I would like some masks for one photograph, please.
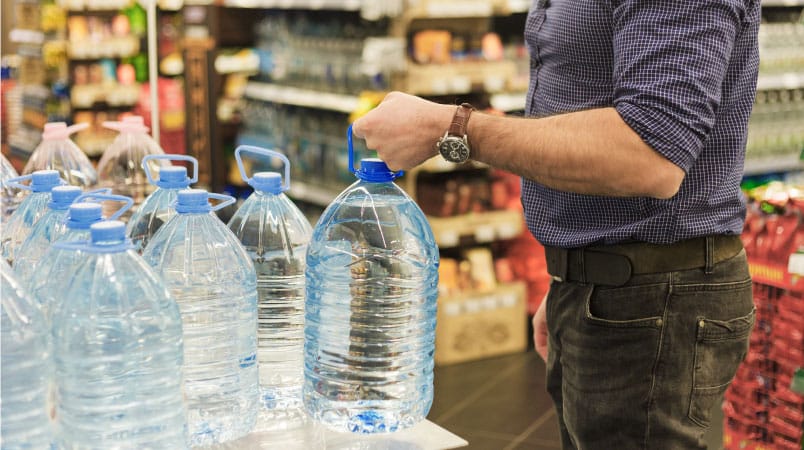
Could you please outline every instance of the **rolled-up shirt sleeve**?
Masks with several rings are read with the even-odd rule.
[[[613,58],[614,106],[624,120],[649,146],[685,171],[690,169],[699,155],[713,127],[720,106],[723,81],[726,75],[736,35],[740,30],[746,9],[745,0],[613,0]]]

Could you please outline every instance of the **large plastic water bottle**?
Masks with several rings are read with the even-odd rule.
[[[42,314],[31,297],[26,293],[14,276],[11,267],[4,261],[0,261],[2,318],[0,326],[2,352],[0,352],[2,380],[0,384],[0,444],[3,449],[49,449],[53,438],[48,406],[49,386],[52,375],[52,358],[49,343],[49,330]]]
[[[33,225],[47,212],[47,205],[51,199],[51,192],[53,188],[63,183],[56,170],[44,170],[8,180],[3,184],[14,188],[33,191],[22,202],[2,228],[2,255],[13,267],[15,252],[31,232]],[[30,185],[21,184],[20,182],[30,180]]]
[[[114,194],[124,195],[130,197],[135,201],[135,210],[156,187],[149,184],[145,173],[142,167],[143,158],[147,155],[158,154],[164,154],[163,150],[155,140],[150,136],[141,116],[129,116],[118,122],[103,122],[104,127],[119,131],[119,134],[104,152],[98,164],[99,182],[100,186],[111,188]],[[149,162],[152,171],[171,164],[167,160],[153,160]],[[127,222],[130,213],[120,218]]]
[[[2,206],[0,209],[0,218],[4,224],[7,220],[16,209],[21,200],[21,197],[16,190],[6,184],[7,180],[18,177],[19,175],[16,170],[6,158],[3,154],[0,154],[0,183],[2,190],[2,195],[0,199]]]
[[[62,290],[64,280],[71,278],[75,267],[82,256],[80,251],[64,250],[54,245],[50,245],[40,258],[33,273],[28,277],[27,286],[43,312],[49,324],[52,319],[52,312],[55,306],[61,303],[64,298]],[[129,197],[106,194],[102,192],[90,192],[80,196],[69,206],[65,223],[65,230],[60,234],[54,236],[52,243],[90,241],[90,226],[102,220],[102,204],[83,201],[88,200],[117,202],[124,204],[108,220],[115,220],[132,206],[133,202]]]
[[[98,180],[97,171],[85,153],[70,139],[70,135],[88,127],[88,123],[81,123],[68,126],[63,122],[45,123],[41,142],[32,153],[23,170],[23,174],[28,174],[40,170],[52,169],[59,171],[60,175],[68,184],[78,186],[85,189],[96,184]]]
[[[125,236],[125,224],[118,221],[105,221],[91,225],[91,242],[54,244],[66,251],[80,251],[82,255],[70,278],[61,281],[63,300],[53,311],[53,343],[56,374],[57,410],[56,439],[60,447],[93,449],[126,448],[176,449],[187,448],[186,419],[182,396],[182,325],[178,307],[157,275],[133,249],[133,245]]]
[[[151,238],[161,226],[176,214],[174,206],[178,191],[185,189],[198,180],[198,161],[191,156],[177,155],[148,155],[143,158],[142,166],[149,182],[158,188],[148,196],[129,220],[127,226],[127,235],[131,238],[136,250],[141,253]],[[155,159],[160,159],[182,161],[189,161],[193,166],[193,178],[187,178],[187,169],[182,166],[169,166],[161,168],[158,181],[153,179],[148,162]]]
[[[228,224],[250,256],[256,270],[258,302],[258,350],[261,410],[258,425],[258,429],[276,429],[292,426],[303,418],[304,412],[301,397],[301,387],[303,383],[304,303],[304,274],[306,253],[312,231],[309,222],[298,208],[284,193],[290,186],[290,163],[283,154],[257,147],[240,146],[234,152],[243,180],[254,188],[254,192],[241,206]],[[249,178],[242,161],[242,152],[282,159],[286,183],[282,184],[282,174],[274,172],[259,172]]]
[[[66,217],[69,206],[82,192],[80,187],[74,186],[56,186],[51,192],[51,200],[48,204],[46,212],[33,226],[30,233],[15,252],[14,270],[21,283],[26,287],[37,263],[50,246],[55,237],[62,234],[66,231]]]
[[[198,446],[228,441],[247,434],[254,426],[258,411],[259,386],[256,343],[257,313],[256,276],[251,259],[232,232],[211,212],[235,202],[232,197],[189,188],[178,193],[176,207],[177,214],[155,234],[142,255],[163,278],[169,290],[180,306],[183,322],[185,354],[183,366],[191,445]],[[224,200],[213,208],[209,203],[209,198]]]
[[[433,399],[433,364],[439,253],[426,217],[412,199],[392,181],[401,174],[391,172],[383,161],[367,157],[356,172],[358,181],[342,192],[326,209],[315,227],[307,256],[305,344],[305,383],[303,391],[305,407],[312,417],[337,430],[364,433],[390,432],[413,426],[427,415]],[[349,128],[349,165],[353,166],[352,134]]]

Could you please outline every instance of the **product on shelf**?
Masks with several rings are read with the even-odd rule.
[[[56,411],[56,436],[59,447],[68,448],[141,446],[145,448],[187,448],[187,421],[182,392],[182,320],[175,300],[169,296],[163,282],[133,250],[125,235],[125,225],[118,221],[106,221],[91,225],[91,242],[55,244],[68,251],[81,252],[78,262],[60,283],[63,299],[53,310],[52,330],[55,365]]]
[[[84,188],[95,185],[98,181],[98,176],[97,172],[85,153],[70,139],[70,135],[88,127],[88,124],[76,124],[69,127],[63,122],[45,123],[42,140],[28,160],[23,170],[23,174],[29,174],[39,170],[53,169],[59,172],[60,176],[70,184]]]
[[[748,216],[742,237],[749,260],[749,265],[754,283],[754,297],[756,308],[756,325],[751,337],[748,353],[726,393],[724,403],[724,446],[729,450],[757,448],[800,449],[804,441],[804,394],[794,392],[791,388],[795,371],[804,366],[804,281],[799,274],[789,272],[791,256],[804,249],[804,227],[802,221],[804,206],[800,189],[779,183],[772,183],[749,192]]]
[[[125,195],[134,199],[135,208],[156,188],[149,184],[144,170],[142,166],[143,158],[148,155],[160,155],[165,153],[160,146],[147,134],[148,130],[141,116],[129,116],[118,122],[104,122],[103,127],[119,131],[118,135],[104,152],[98,164],[99,186],[112,189],[113,193]],[[159,160],[151,160],[150,170],[158,172],[158,168],[170,165],[169,161]],[[130,213],[123,216],[122,220],[127,221]]]
[[[368,434],[393,432],[411,427],[425,418],[433,401],[433,360],[439,253],[425,216],[415,204],[393,181],[400,174],[392,172],[380,159],[362,159],[356,174],[359,180],[342,192],[326,210],[314,229],[307,257],[305,319],[305,381],[303,392],[306,410],[313,419],[339,431]]]
[[[16,190],[10,186],[6,184],[7,180],[18,177],[19,175],[9,161],[6,159],[5,155],[0,154],[0,186],[2,186],[2,211],[0,212],[0,216],[5,224],[12,214],[13,214],[21,200],[20,196]]]
[[[65,221],[69,206],[83,192],[79,186],[57,186],[51,190],[51,200],[47,206],[46,211],[38,221],[32,226],[31,231],[15,253],[14,270],[17,276],[23,285],[27,285],[35,270],[36,265],[44,255],[54,240],[66,231]]]
[[[29,280],[29,289],[38,302],[46,320],[51,324],[53,311],[63,300],[63,281],[73,275],[73,270],[83,256],[78,252],[63,249],[55,245],[51,245],[40,259],[36,268],[36,275]],[[90,241],[90,228],[92,224],[99,222],[103,219],[101,204],[97,202],[109,201],[123,204],[114,215],[108,217],[108,220],[114,220],[133,205],[133,201],[128,197],[99,193],[87,193],[80,196],[69,206],[65,223],[66,228],[60,235],[53,238],[53,244],[65,242],[70,243]],[[87,203],[83,200],[93,200]]]
[[[259,379],[257,359],[257,289],[255,270],[250,258],[237,239],[219,218],[210,213],[234,202],[234,198],[197,189],[179,191],[175,208],[178,213],[155,234],[144,251],[143,257],[165,281],[165,285],[179,306],[184,327],[184,389],[188,413],[189,441],[191,446],[204,446],[229,441],[246,435],[253,429],[258,415]],[[213,208],[209,203],[210,198],[222,201]]]
[[[14,188],[32,191],[21,203],[2,228],[2,251],[3,257],[10,265],[14,264],[15,253],[30,233],[34,225],[47,211],[47,205],[51,200],[51,190],[64,182],[59,177],[58,171],[52,170],[42,170],[30,174],[6,180],[4,184]],[[31,180],[29,185],[20,184],[26,180]]]
[[[302,388],[304,376],[304,315],[306,254],[312,232],[310,224],[300,210],[284,193],[290,186],[290,163],[283,154],[258,147],[240,146],[234,151],[242,179],[254,188],[254,192],[244,201],[227,225],[241,243],[253,262],[256,272],[258,288],[258,356],[260,379],[260,413],[256,431],[288,428],[303,423],[305,415],[302,403]],[[255,172],[250,178],[242,161],[242,154],[250,154],[252,158],[282,160],[284,171]]]
[[[0,282],[3,294],[0,304],[2,351],[1,358],[3,406],[0,415],[3,426],[0,437],[5,448],[51,448],[53,441],[53,431],[49,416],[48,401],[53,363],[53,355],[50,344],[50,332],[44,317],[37,304],[16,278],[11,269],[5,261],[0,261]]]
[[[189,188],[190,184],[197,182],[198,178],[198,161],[191,156],[179,155],[146,155],[142,161],[142,167],[149,182],[157,187],[155,191],[148,196],[130,218],[127,225],[127,236],[131,239],[136,251],[141,254],[151,239],[161,227],[176,215],[175,204],[179,191]],[[161,167],[159,177],[156,181],[151,174],[150,160],[188,161],[193,167],[193,178],[187,177],[187,168],[182,166],[171,166]]]

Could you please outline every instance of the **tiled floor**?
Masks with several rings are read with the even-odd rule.
[[[428,419],[468,441],[470,450],[549,450],[560,449],[557,420],[549,397],[544,388],[545,365],[535,352],[531,350],[525,353],[436,368],[435,375],[435,399]],[[709,449],[714,450],[722,448],[719,408],[708,437]]]

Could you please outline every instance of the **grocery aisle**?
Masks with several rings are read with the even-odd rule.
[[[560,449],[557,418],[548,395],[544,389],[545,375],[545,365],[531,348],[528,352],[448,366],[435,367],[435,394],[434,403],[428,419],[467,440],[470,450],[549,450]],[[710,450],[722,450],[722,414],[719,408],[714,413],[713,426],[707,436],[707,442]]]

